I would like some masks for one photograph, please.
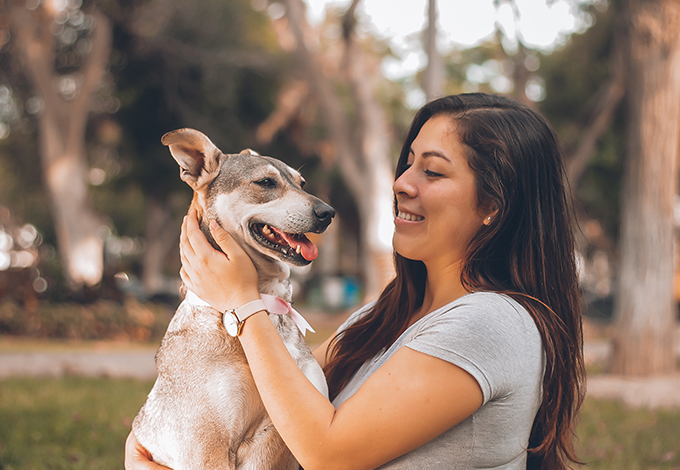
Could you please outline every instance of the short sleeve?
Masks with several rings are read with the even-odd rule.
[[[522,381],[525,374],[535,375],[540,370],[526,370],[538,368],[542,363],[542,350],[540,336],[533,320],[523,307],[508,297],[493,293],[475,293],[466,296],[445,311],[427,316],[405,345],[412,349],[449,362],[465,370],[477,380],[483,393],[484,403],[516,390],[518,381]]]

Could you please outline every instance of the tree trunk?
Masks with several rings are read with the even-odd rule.
[[[83,145],[76,145],[65,149],[63,140],[56,129],[57,124],[53,118],[44,116],[49,113],[45,110],[39,120],[41,159],[45,181],[50,199],[59,252],[63,261],[70,287],[76,290],[84,285],[92,287],[101,281],[103,270],[103,242],[99,234],[100,221],[93,212],[87,184],[87,164]]]
[[[180,228],[180,220],[174,216],[174,204],[170,201],[161,201],[153,197],[147,199],[146,210],[146,221],[145,236],[146,246],[142,260],[142,281],[145,293],[150,296],[165,292],[164,270],[167,263],[169,254],[179,242]]]
[[[442,96],[444,88],[444,77],[445,75],[443,61],[437,45],[437,34],[438,30],[437,23],[437,11],[436,0],[428,0],[428,25],[425,34],[425,50],[428,58],[428,62],[423,75],[423,88],[428,102]]]
[[[103,243],[99,235],[100,222],[93,209],[88,189],[88,165],[85,144],[85,131],[90,108],[90,97],[102,78],[111,49],[112,28],[106,17],[98,12],[94,14],[96,25],[91,37],[92,48],[83,67],[70,78],[77,83],[77,93],[68,99],[61,95],[56,84],[61,78],[54,69],[55,53],[55,40],[50,28],[59,13],[51,0],[44,0],[41,6],[30,12],[20,1],[13,4],[10,10],[12,28],[26,60],[28,73],[37,93],[43,100],[45,106],[38,116],[39,142],[42,169],[50,200],[57,238],[59,252],[65,267],[65,273],[71,287],[77,289],[83,286],[94,286],[100,282],[103,274]]]
[[[678,155],[680,148],[680,33],[680,3],[675,0],[629,0],[627,14],[629,19],[628,52],[628,126],[622,200],[621,245],[621,274],[615,310],[617,325],[610,371],[626,375],[640,375],[668,373],[674,370],[675,362],[673,347],[676,311],[673,296],[674,255],[673,212],[673,198],[677,191]]]

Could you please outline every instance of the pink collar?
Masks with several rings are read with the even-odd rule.
[[[278,297],[266,294],[261,294],[261,298],[264,302],[269,313],[282,315],[289,314],[296,324],[304,336],[308,330],[314,333],[315,331],[299,312],[294,309],[290,303]]]

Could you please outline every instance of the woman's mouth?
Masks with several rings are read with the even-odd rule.
[[[397,218],[409,221],[420,221],[424,220],[424,217],[417,215],[416,215],[401,211],[398,211]]]

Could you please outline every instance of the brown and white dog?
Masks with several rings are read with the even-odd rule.
[[[133,431],[139,443],[152,454],[154,461],[177,470],[206,469],[282,470],[298,469],[298,464],[274,428],[263,406],[238,339],[227,334],[220,313],[188,291],[171,322],[156,355],[158,377],[146,401],[133,422]],[[259,155],[249,150],[230,155],[222,153],[204,134],[192,129],[180,129],[164,135],[162,140],[180,166],[182,179],[194,189],[194,196],[191,206],[197,210],[201,228],[210,242],[217,248],[208,228],[208,220],[214,219],[238,241],[253,261],[258,271],[260,292],[291,302],[288,265],[301,266],[309,264],[318,254],[317,247],[303,234],[324,232],[335,213],[333,208],[303,190],[304,180],[298,172],[276,159]],[[327,395],[327,387],[322,370],[306,345],[303,336],[291,316],[270,314],[270,318],[295,361],[316,388]]]

